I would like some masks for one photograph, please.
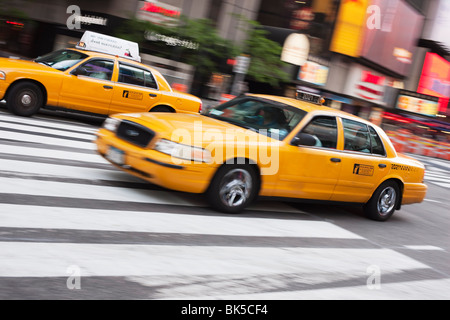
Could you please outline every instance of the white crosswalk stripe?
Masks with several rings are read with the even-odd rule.
[[[143,181],[117,170],[95,153],[95,127],[61,121],[53,123],[49,120],[20,118],[0,112],[0,284],[0,299],[15,297],[7,288],[20,288],[22,282],[32,279],[40,298],[70,296],[70,291],[65,285],[73,267],[79,268],[82,284],[92,288],[81,293],[83,298],[94,297],[109,292],[104,289],[117,284],[125,298],[175,299],[211,299],[223,297],[258,297],[292,299],[304,296],[308,290],[328,289],[322,298],[332,297],[338,292],[346,292],[342,287],[365,286],[368,277],[367,268],[371,266],[381,266],[384,275],[396,276],[431,271],[430,267],[397,251],[375,245],[360,235],[279,202],[264,202],[255,204],[241,216],[224,215],[210,210],[201,196],[178,193],[149,185]],[[33,288],[28,288],[27,292],[19,291],[32,297]],[[444,179],[429,174],[428,178]]]
[[[408,155],[420,161],[424,164],[426,168],[425,177],[425,182],[433,184],[450,190],[450,161],[445,160],[441,159],[437,159],[424,156],[420,155],[410,154]]]

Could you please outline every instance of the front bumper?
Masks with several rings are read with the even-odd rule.
[[[179,163],[172,161],[172,157],[154,150],[141,148],[124,141],[116,137],[112,132],[102,129],[97,134],[96,144],[98,153],[114,165],[124,171],[161,187],[178,191],[194,193],[202,193],[206,191],[215,172],[218,168],[212,164],[183,161]],[[124,152],[124,159],[123,163],[114,163],[106,157],[108,150],[112,147]]]

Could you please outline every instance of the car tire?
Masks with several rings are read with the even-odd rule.
[[[393,181],[386,181],[377,188],[372,197],[369,201],[364,207],[364,212],[366,216],[370,219],[377,221],[387,221],[394,213],[401,198],[400,189],[399,185]]]
[[[249,165],[224,165],[218,170],[211,183],[205,195],[210,206],[215,209],[222,212],[236,214],[242,212],[246,207],[252,203],[259,191],[259,179],[255,169]]]
[[[21,116],[28,117],[36,114],[43,105],[43,92],[39,86],[31,82],[22,82],[13,86],[8,94],[7,99],[7,106],[10,111],[14,114]]]

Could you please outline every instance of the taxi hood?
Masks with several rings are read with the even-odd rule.
[[[33,61],[31,60],[27,60],[11,58],[0,58],[0,70],[3,71],[8,71],[8,69],[13,71],[28,70],[32,70],[53,71],[59,71],[55,69]]]
[[[265,136],[254,131],[240,127],[230,123],[198,114],[168,113],[138,113],[136,114],[126,114],[116,115],[115,117],[137,123],[149,128],[154,131],[158,137],[181,143],[187,143],[188,140],[195,146],[204,147],[212,142],[225,143],[227,142],[234,143],[241,141],[254,141],[270,143],[276,142],[279,143],[279,141]]]

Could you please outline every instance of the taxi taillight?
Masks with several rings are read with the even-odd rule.
[[[199,111],[200,114],[202,111],[202,102],[200,102]]]

